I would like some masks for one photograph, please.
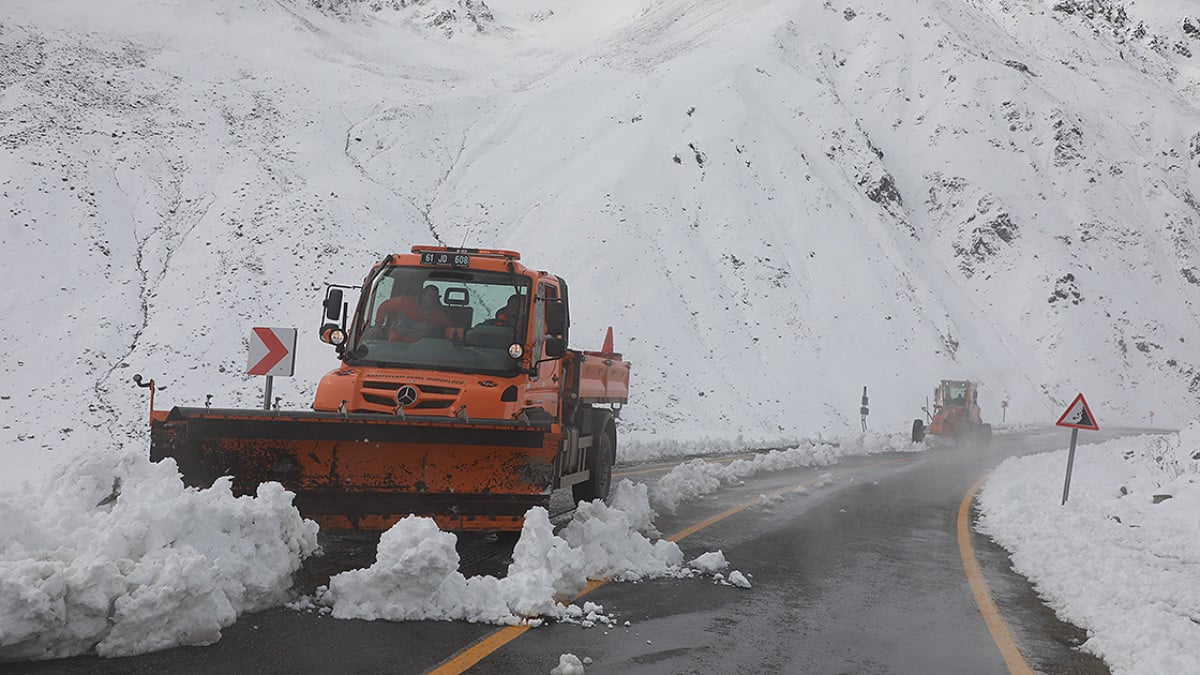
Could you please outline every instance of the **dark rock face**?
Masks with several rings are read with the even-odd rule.
[[[313,7],[327,14],[347,19],[352,18],[356,13],[389,11],[409,13],[414,22],[429,28],[438,29],[448,37],[458,31],[469,30],[483,33],[494,20],[494,14],[483,0],[308,0]]]
[[[1084,299],[1078,288],[1075,277],[1073,273],[1067,273],[1058,279],[1048,301],[1051,305],[1061,301],[1068,301],[1074,305],[1080,304]]]

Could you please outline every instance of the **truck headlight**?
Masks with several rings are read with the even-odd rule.
[[[347,337],[345,331],[335,324],[330,323],[323,326],[321,332],[321,339],[325,342],[337,346],[345,344]]]
[[[524,352],[523,346],[519,343],[514,343],[509,346],[508,351],[508,355],[513,359],[519,359],[523,356]]]

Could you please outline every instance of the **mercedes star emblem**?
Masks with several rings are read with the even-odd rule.
[[[407,407],[413,404],[418,399],[418,392],[416,388],[410,385],[404,385],[396,392],[396,400],[399,406],[403,407]]]

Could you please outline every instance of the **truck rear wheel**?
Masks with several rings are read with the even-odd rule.
[[[576,503],[607,498],[611,487],[612,469],[615,459],[615,431],[611,425],[605,425],[604,430],[597,434],[589,451],[588,466],[590,479],[572,486],[573,497]]]
[[[912,429],[912,442],[921,442],[925,436],[925,429],[923,420],[919,419],[914,419]]]

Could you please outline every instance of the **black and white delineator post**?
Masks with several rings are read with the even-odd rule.
[[[1062,504],[1065,505],[1069,495],[1069,489],[1075,453],[1077,437],[1079,429],[1098,430],[1098,426],[1095,421],[1095,417],[1092,413],[1082,393],[1079,393],[1055,425],[1072,428],[1072,433],[1062,499]]]
[[[863,433],[867,431],[867,424],[866,419],[869,412],[869,401],[867,393],[867,387],[864,385],[861,401],[860,414]]]
[[[297,335],[297,328],[274,328],[254,327],[249,344],[248,374],[266,376],[264,399],[264,410],[271,410],[271,395],[273,379],[276,375],[290,377],[294,374],[294,358]]]

